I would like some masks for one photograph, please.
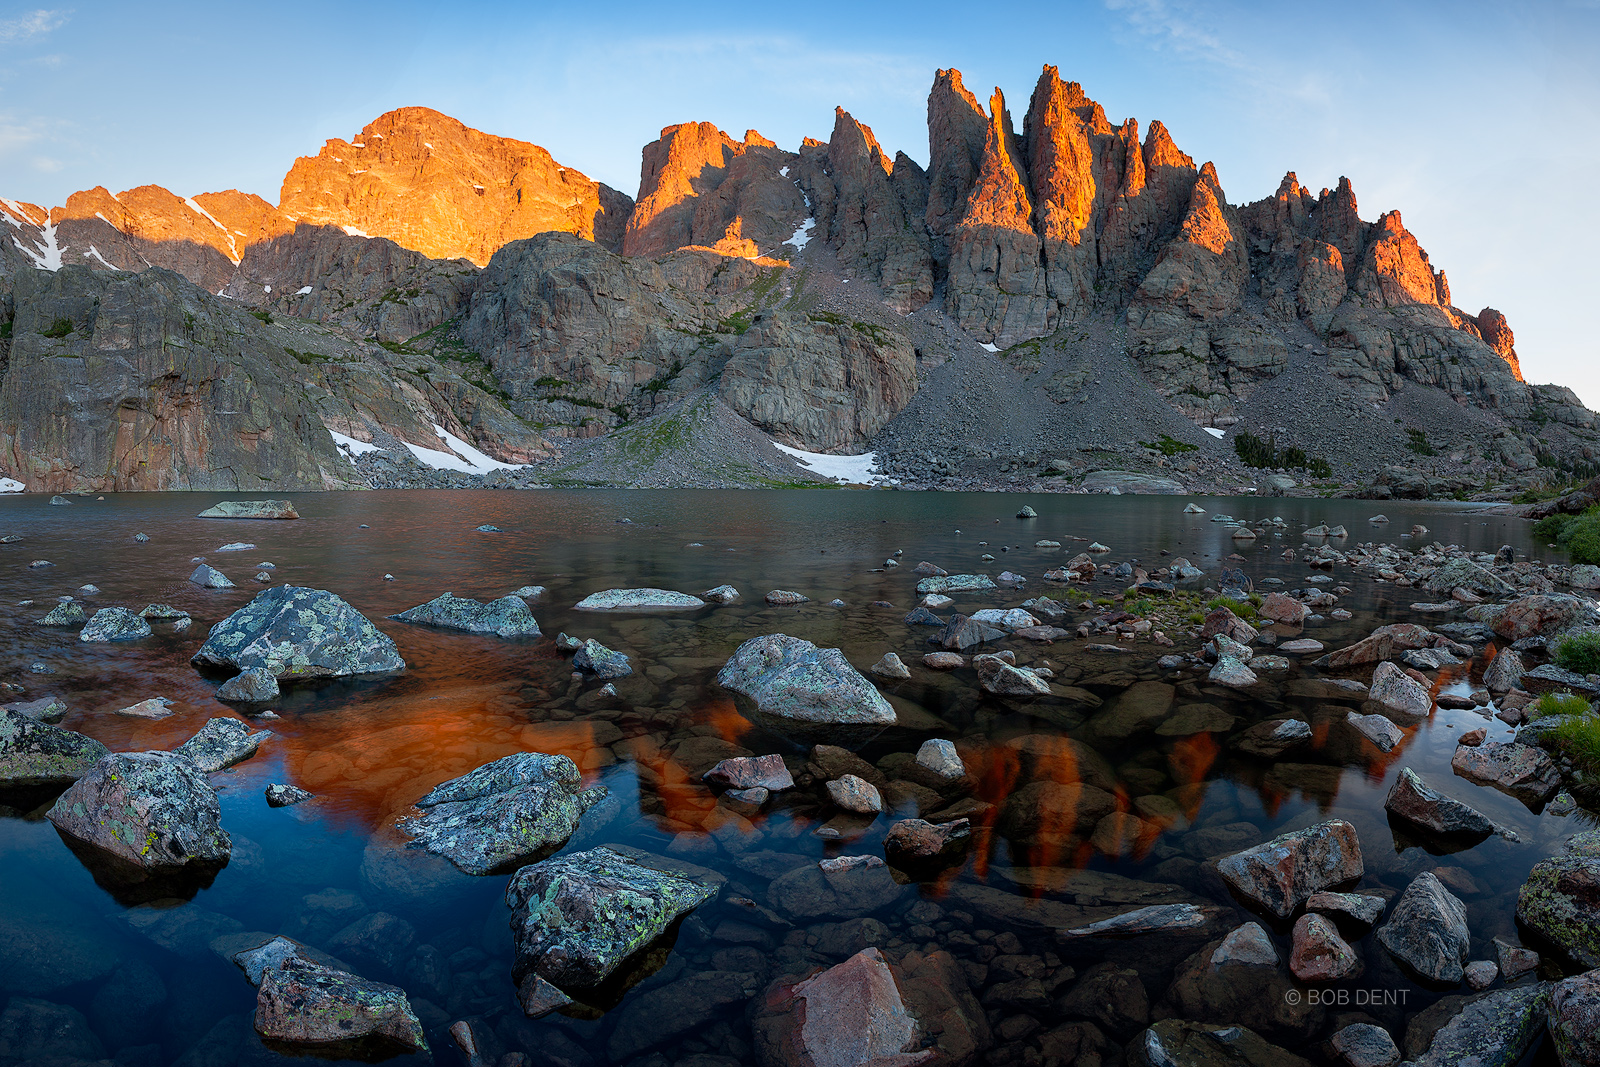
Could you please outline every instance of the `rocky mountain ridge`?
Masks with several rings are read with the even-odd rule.
[[[1101,106],[1045,66],[1018,132],[999,88],[984,108],[954,69],[937,71],[928,100],[929,167],[882,148],[869,128],[838,108],[830,136],[787,152],[751,129],[738,142],[708,122],[673,125],[643,149],[638,203],[558,163],[534,144],[482,133],[426,108],[401,108],[293,163],[276,206],[237,190],[183,198],[158,187],[76,193],[55,210],[0,199],[0,465],[34,489],[313,487],[362,483],[351,447],[435,451],[447,432],[481,455],[445,448],[469,473],[556,457],[551,440],[601,438],[702,396],[783,444],[821,453],[877,451],[886,471],[907,484],[973,487],[1020,475],[1071,488],[1106,468],[1195,488],[1315,482],[1319,491],[1465,492],[1593,471],[1600,429],[1569,389],[1524,383],[1510,325],[1491,307],[1472,315],[1451,305],[1449,285],[1394,210],[1364,223],[1348,180],[1314,195],[1290,172],[1271,198],[1230,205],[1215,167],[1181,152],[1162,123],[1110,122]],[[579,464],[581,483],[645,484],[619,447]],[[280,388],[246,427],[240,398]],[[328,342],[308,356],[290,337]],[[236,324],[194,335],[192,321]]]

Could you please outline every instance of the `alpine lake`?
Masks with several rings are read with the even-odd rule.
[[[1469,992],[1419,983],[1369,934],[1350,941],[1363,962],[1358,976],[1314,988],[1279,966],[1253,988],[1210,989],[1199,954],[1241,923],[1260,922],[1286,961],[1290,926],[1231,894],[1213,861],[1290,831],[1341,818],[1358,831],[1365,871],[1348,889],[1393,901],[1417,875],[1431,870],[1465,904],[1475,960],[1495,958],[1494,938],[1518,943],[1515,896],[1531,867],[1588,824],[1584,810],[1558,816],[1452,775],[1457,736],[1476,727],[1508,740],[1493,706],[1445,709],[1399,722],[1404,737],[1387,753],[1349,731],[1341,717],[1362,707],[1293,683],[1320,676],[1306,654],[1243,694],[1157,659],[1196,651],[1203,594],[1176,610],[1110,573],[1068,585],[1043,578],[1094,541],[1110,548],[1095,561],[1156,569],[1184,556],[1206,576],[1177,586],[1196,593],[1236,567],[1261,591],[1348,585],[1337,607],[1283,633],[1342,649],[1389,622],[1445,622],[1410,605],[1438,597],[1349,568],[1309,569],[1304,528],[1343,524],[1354,543],[1441,543],[1555,561],[1522,520],[1445,502],[815,491],[406,491],[293,495],[298,521],[199,519],[211,494],[0,497],[0,574],[0,675],[9,702],[58,696],[69,708],[59,724],[121,751],[172,750],[214,717],[240,717],[190,660],[212,626],[263,591],[251,575],[269,560],[269,582],[336,592],[394,640],[406,668],[388,676],[289,688],[250,724],[272,732],[254,756],[211,776],[233,852],[214,879],[153,901],[106,888],[45,817],[50,796],[0,808],[0,1062],[198,1067],[292,1061],[255,1035],[256,989],[229,956],[234,947],[280,934],[330,954],[362,977],[403,987],[431,1048],[389,1063],[722,1067],[768,1062],[752,1025],[770,991],[874,947],[915,985],[920,1014],[943,1028],[934,1056],[892,1063],[1123,1064],[1129,1042],[1156,1019],[1219,1011],[1312,1062],[1327,1062],[1327,1037],[1349,1021],[1377,1022],[1399,1041],[1445,999]],[[418,848],[395,825],[429,789],[501,757],[528,751],[565,755],[609,797],[586,812],[558,856],[616,844],[662,857],[717,889],[634,960],[627,980],[538,1019],[524,1015],[513,980],[506,873],[475,877]],[[891,701],[898,724],[846,742],[857,758],[812,759],[810,744],[755,725],[716,674],[746,639],[780,632],[838,650]],[[1050,596],[1064,602],[1068,635],[1048,644],[1011,635],[967,652],[1012,650],[1018,665],[1051,667],[1052,684],[1096,699],[986,693],[972,667],[936,672],[921,663],[935,628],[907,624],[923,559],[956,574],[1018,573],[1025,585],[953,594],[943,617]],[[1390,824],[1383,800],[1403,766],[1515,833],[1450,852]],[[486,601],[530,584],[545,588],[530,604],[544,636],[509,640],[389,620],[445,592]],[[859,887],[817,876],[819,860],[884,856],[884,836],[899,818],[969,820],[965,852],[936,869],[861,866]],[[94,608],[166,603],[192,614],[193,626],[123,643],[88,643],[35,621],[64,596]],[[781,753],[797,784],[741,811],[700,777],[722,758]],[[653,587],[695,594],[729,583],[741,598],[686,611],[576,611],[575,603],[600,589]],[[1142,907],[1201,904],[1202,926],[1107,937],[1069,933]],[[1274,760],[1238,749],[1241,730],[1287,713],[1312,724],[1313,740]],[[1040,782],[1105,788],[1132,830],[1101,834]],[[605,692],[553,640],[561,632],[625,653],[634,669]],[[830,804],[825,780],[853,767],[881,787],[883,814],[858,816]],[[954,741],[968,775],[948,789],[919,778],[908,758],[933,737]],[[1075,635],[1078,622],[1129,609],[1169,636]],[[1253,542],[1236,542],[1216,514],[1286,522]],[[1467,695],[1484,664],[1441,668],[1433,693]],[[205,590],[186,581],[201,556],[237,586]],[[300,786],[315,799],[275,809],[263,797],[272,782]],[[164,719],[116,714],[153,696],[173,701]],[[867,673],[889,651],[910,668],[907,680]],[[763,598],[770,589],[799,591],[808,602],[776,607]],[[1373,665],[1329,673],[1367,682]]]

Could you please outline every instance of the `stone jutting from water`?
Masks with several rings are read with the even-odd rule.
[[[313,799],[315,795],[306,790],[289,784],[274,783],[268,785],[265,789],[265,797],[269,806],[274,807],[292,806]]]
[[[602,611],[660,609],[693,609],[705,606],[705,600],[675,591],[652,588],[636,588],[632,589],[609,589],[589,595],[575,605],[577,610]]]
[[[1548,1030],[1561,1063],[1567,1067],[1600,1067],[1600,970],[1590,970],[1552,984],[1548,1009]]]
[[[261,667],[251,667],[224,682],[217,690],[216,697],[221,702],[252,704],[269,702],[280,697],[280,689],[276,676],[268,669]]]
[[[865,1063],[907,1067],[936,1060],[934,1055],[916,1054],[923,1044],[924,1031],[908,1006],[894,970],[877,948],[867,948],[850,958],[797,984],[775,984],[763,997],[753,1025],[760,1067],[851,1067]]]
[[[540,629],[526,602],[520,596],[510,595],[486,602],[456,597],[447,592],[433,600],[389,617],[396,620],[473,633],[488,633],[503,638],[540,636]]]
[[[314,962],[296,953],[285,953],[276,965],[262,969],[254,1018],[255,1029],[269,1047],[280,1046],[287,1051],[339,1058],[376,1059],[428,1049],[422,1028],[403,989],[370,980]]]
[[[592,639],[585,639],[575,652],[573,660],[573,666],[598,678],[607,679],[624,677],[633,673],[631,662],[625,654],[612,650]]]
[[[73,600],[59,604],[37,620],[37,626],[66,627],[81,625],[87,622],[88,618],[82,606]]]
[[[1385,810],[1417,827],[1439,835],[1483,838],[1496,831],[1495,824],[1470,806],[1445,796],[1431,787],[1411,769],[1402,767],[1384,803]]]
[[[231,837],[221,828],[219,799],[202,772],[185,758],[162,752],[135,752],[108,754],[64,792],[46,815],[62,833],[95,847],[124,862],[151,872],[225,865],[231,853]]]
[[[1449,985],[1461,983],[1470,943],[1465,907],[1431,872],[1425,872],[1414,879],[1401,896],[1387,920],[1377,933],[1378,940],[1396,959],[1427,981]]]
[[[1575,836],[1567,842],[1562,851],[1536,864],[1519,891],[1516,912],[1517,921],[1556,946],[1573,962],[1587,968],[1600,968],[1600,832],[1590,831]]]
[[[404,670],[405,664],[392,641],[343,599],[327,591],[287,585],[261,591],[250,603],[217,623],[191,662],[204,667],[264,668],[281,681],[378,674]]]
[[[213,773],[234,765],[254,755],[261,743],[273,735],[270,731],[251,731],[248,725],[237,719],[217,717],[211,719],[194,735],[174,750],[175,754],[188,760],[204,773]]]
[[[662,870],[606,847],[549,859],[521,868],[511,879],[505,893],[515,950],[512,979],[519,985],[534,974],[563,989],[582,989],[598,985],[627,959],[654,942],[674,920],[716,896],[718,888],[678,872],[665,863]]]
[[[398,822],[398,827],[415,838],[415,845],[447,859],[465,873],[481,876],[506,871],[544,857],[564,845],[575,831],[583,814],[607,794],[603,786],[584,791],[578,767],[566,756],[529,752],[504,757],[438,786],[415,804],[424,814]]]
[[[221,502],[200,513],[198,517],[211,518],[272,519],[297,519],[300,517],[289,500],[267,500],[233,501],[221,501]]]
[[[149,636],[153,633],[148,622],[133,611],[122,607],[106,607],[96,612],[79,633],[78,639],[82,642],[116,642],[134,640]]]
[[[1551,759],[1542,750],[1526,744],[1489,742],[1478,746],[1457,746],[1450,764],[1457,775],[1477,783],[1489,785],[1536,808],[1549,800],[1560,789],[1560,773]]]
[[[18,711],[0,708],[0,788],[66,785],[79,779],[108,754],[106,747],[98,741],[81,734],[38,721]]]
[[[1434,1034],[1427,1052],[1413,1060],[1415,1067],[1513,1067],[1521,1061],[1544,1031],[1552,991],[1546,982],[1498,990],[1469,1002]],[[1562,1059],[1563,1067],[1572,1067],[1585,1061]]]
[[[1354,826],[1342,820],[1332,820],[1298,831],[1291,832],[1221,860],[1217,867],[1228,884],[1245,897],[1278,917],[1287,919],[1313,894],[1343,882],[1359,879],[1364,873],[1361,846]]]
[[[798,730],[826,734],[833,728],[879,728],[896,723],[895,711],[874,685],[850,664],[839,649],[823,649],[805,640],[780,633],[753,638],[743,643],[717,674],[717,684],[736,693],[742,709],[764,724],[781,732]]]
[[[203,563],[197,566],[188,579],[189,582],[203,588],[215,589],[234,588],[234,583],[219,571]]]
[[[995,583],[986,575],[956,575],[930,576],[919,581],[915,589],[918,594],[959,592],[968,591],[985,591],[997,589]]]
[[[1127,1060],[1131,1067],[1312,1067],[1308,1061],[1270,1043],[1248,1028],[1237,1025],[1189,1022],[1176,1019],[1167,1019],[1158,1022],[1135,1036],[1127,1047]]]
[[[720,761],[702,775],[702,781],[732,789],[765,789],[771,792],[794,788],[794,780],[781,755],[769,754],[757,757],[731,757]]]

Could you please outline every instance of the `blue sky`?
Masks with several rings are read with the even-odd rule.
[[[1591,406],[1600,406],[1600,337],[1590,324],[1600,201],[1590,190],[1600,172],[1600,0],[1439,3],[1351,0],[1341,5],[1143,0],[1043,3],[677,3],[281,3],[269,5],[73,3],[43,8],[0,3],[0,195],[56,206],[74,189],[159,183],[183,195],[237,186],[273,201],[291,160],[399,105],[426,104],[486,131],[541,143],[560,161],[632,194],[638,184],[639,148],[668,123],[709,119],[736,136],[753,126],[785,147],[829,134],[836,103],[873,127],[883,145],[926,161],[925,98],[935,67],[957,66],[980,99],[998,84],[1019,121],[1042,63],[1054,63],[1104,105],[1110,118],[1161,119],[1191,156],[1214,161],[1232,203],[1268,196],[1289,168],[1314,189],[1351,177],[1365,219],[1398,207],[1467,311],[1494,305],[1509,317],[1528,379],[1571,384]]]

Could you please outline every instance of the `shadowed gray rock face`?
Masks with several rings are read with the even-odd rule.
[[[1392,955],[1425,980],[1452,985],[1461,982],[1470,942],[1464,905],[1430,872],[1425,872],[1412,881],[1377,934],[1379,941]]]
[[[575,652],[573,663],[574,667],[603,679],[618,678],[632,674],[632,667],[628,657],[624,654],[608,648],[593,639],[585,639]]]
[[[872,683],[857,671],[838,649],[822,649],[808,641],[781,634],[753,638],[741,645],[718,673],[717,684],[734,692],[743,711],[778,732],[823,735],[866,731],[871,732],[897,722],[893,708]]]
[[[1279,917],[1286,918],[1315,893],[1360,877],[1365,872],[1360,843],[1354,827],[1343,820],[1333,820],[1290,833],[1221,860],[1218,866],[1223,878],[1240,894]]]
[[[486,603],[468,598],[458,598],[448,592],[427,603],[388,617],[397,620],[475,633],[490,633],[503,638],[539,636],[541,631],[525,600],[512,594]]]
[[[75,781],[89,771],[107,752],[105,746],[92,738],[36,720],[16,710],[0,709],[0,788],[60,785]]]
[[[293,1053],[311,1053],[325,1057],[375,1059],[401,1053],[424,1051],[428,1048],[421,1026],[402,988],[368,980],[313,961],[287,950],[261,970],[253,1026],[269,1046]]]
[[[602,982],[627,960],[651,944],[676,919],[717,895],[718,888],[672,869],[666,862],[659,868],[607,847],[545,860],[523,868],[514,875],[506,889],[506,904],[513,909],[511,927],[515,950],[512,979],[520,985],[535,975],[561,988],[591,988]]]
[[[485,765],[461,777],[438,786],[415,805],[424,811],[419,817],[400,820],[398,827],[415,838],[413,845],[444,857],[468,874],[483,875],[509,870],[550,854],[565,844],[577,827],[582,814],[608,794],[603,786],[583,790],[578,769],[568,757],[520,752]]]
[[[392,640],[341,598],[327,591],[293,586],[281,586],[259,593],[250,603],[217,623],[191,661],[198,667],[265,668],[281,682],[394,672],[405,667]]]
[[[1545,982],[1498,990],[1470,1002],[1436,1032],[1426,1053],[1414,1060],[1416,1067],[1453,1067],[1470,1063],[1487,1067],[1509,1067],[1520,1062],[1545,1029],[1547,1007],[1551,1000],[1551,986]],[[1563,1056],[1564,1064],[1588,1063],[1591,1059],[1569,1059]],[[1585,1043],[1592,1049],[1592,1030]],[[1556,1041],[1558,1049],[1563,1045],[1558,1035]],[[1559,1034],[1559,1027],[1553,1027],[1551,1032]]]
[[[1589,831],[1572,837],[1561,852],[1537,863],[1519,891],[1516,912],[1517,920],[1554,944],[1572,961],[1586,968],[1600,968],[1600,833]]]
[[[106,755],[62,794],[46,815],[61,833],[100,850],[125,863],[152,872],[223,866],[231,854],[231,837],[221,828],[219,799],[202,772],[186,759],[164,752],[137,752]]]

